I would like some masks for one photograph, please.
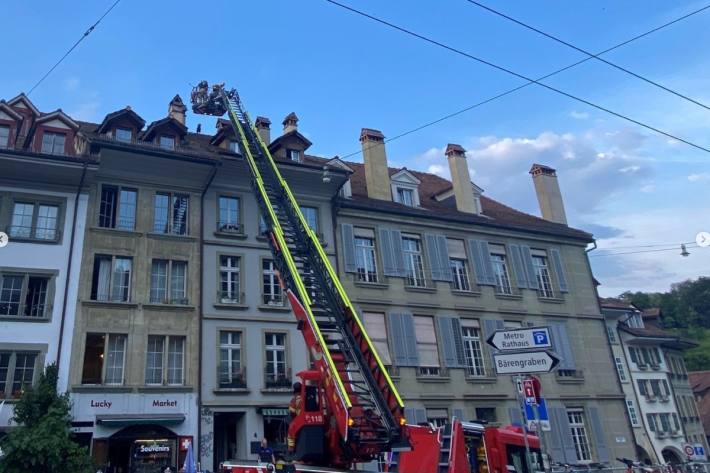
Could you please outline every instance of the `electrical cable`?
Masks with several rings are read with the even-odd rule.
[[[602,58],[598,55],[590,52],[566,41],[556,36],[541,30],[486,5],[475,0],[465,0],[471,4],[479,7],[528,29],[586,55],[590,58],[593,58],[627,74],[639,79],[676,96],[710,111],[710,107],[698,101],[679,92],[632,71],[617,64]]]
[[[526,83],[508,90],[499,94],[467,107],[451,113],[429,122],[384,140],[385,143],[393,141],[471,110],[522,89],[534,83],[546,87],[546,85],[539,82],[540,81],[575,67],[592,59],[592,57],[588,57],[550,73],[535,80],[528,78]],[[710,5],[707,5],[638,35],[598,53],[594,56],[598,56],[619,48],[656,32],[704,11],[710,9]],[[417,33],[412,33],[396,26],[360,11],[339,3],[333,0],[324,0],[328,2],[357,14],[381,23],[396,29],[399,29],[418,37]],[[362,149],[341,156],[342,160],[362,153]],[[701,150],[708,151],[706,148],[699,147]],[[697,145],[691,144],[693,146],[698,147]]]
[[[687,245],[695,243],[693,240],[689,242],[682,242],[674,243],[658,244],[640,245],[618,246],[611,247],[605,248],[597,248],[597,251],[613,251],[621,249],[630,249],[647,248],[670,247],[679,247],[683,244]]]
[[[676,251],[682,248],[678,245],[677,247],[669,248],[657,249],[634,251],[629,252],[611,253],[596,253],[588,255],[590,258],[595,257],[602,257],[611,256],[626,255],[644,253],[649,253],[671,251]],[[692,244],[686,244],[686,248],[695,248],[700,246],[694,243]]]
[[[92,25],[85,31],[81,38],[74,43],[71,47],[35,84],[26,95],[29,96],[69,55],[97,26],[117,5],[122,0],[116,0],[105,13]]]

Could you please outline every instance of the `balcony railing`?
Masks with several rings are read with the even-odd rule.
[[[269,389],[288,388],[292,386],[291,372],[290,369],[283,373],[276,374],[269,370],[265,368],[265,387]]]
[[[219,388],[222,389],[244,389],[247,387],[246,382],[246,376],[245,369],[231,373],[231,376],[224,377],[220,375]]]

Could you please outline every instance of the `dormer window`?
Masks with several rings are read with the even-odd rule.
[[[287,149],[286,152],[288,159],[297,162],[301,162],[301,151],[292,149]]]
[[[0,148],[7,148],[9,143],[10,127],[6,125],[0,125]]]
[[[48,154],[65,154],[65,145],[66,135],[63,133],[46,132],[46,130],[43,134],[41,152]]]
[[[132,142],[133,136],[132,130],[127,128],[116,128],[114,132],[115,139],[118,141],[125,142],[129,143]]]
[[[397,202],[407,206],[414,206],[414,192],[412,189],[397,187]]]
[[[228,146],[229,151],[236,154],[239,154],[239,145],[238,141],[234,140],[230,140]]]
[[[160,148],[165,150],[169,150],[171,151],[175,149],[175,137],[173,136],[161,135],[159,139],[159,144]]]

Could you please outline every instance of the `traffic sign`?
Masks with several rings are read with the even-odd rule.
[[[551,426],[545,400],[544,398],[540,398],[538,406],[538,416],[543,431],[551,431]],[[528,430],[533,431],[537,431],[537,424],[532,406],[525,404],[525,410],[526,422]]]
[[[487,343],[493,347],[501,351],[514,351],[532,349],[551,348],[552,346],[548,327],[533,327],[529,328],[496,331],[487,339]]]
[[[542,373],[551,371],[556,367],[559,362],[559,358],[549,352],[544,350],[539,351],[508,353],[496,353],[493,355],[496,374]]]
[[[694,446],[688,443],[684,443],[686,444],[683,444],[683,450],[687,457],[693,457],[695,453],[695,451]]]
[[[697,443],[693,445],[694,449],[694,454],[693,459],[697,461],[706,461],[707,459],[706,455],[705,448],[703,444]]]
[[[532,379],[525,379],[523,382],[523,392],[526,405],[532,406],[537,404],[537,397],[535,391],[534,385]]]

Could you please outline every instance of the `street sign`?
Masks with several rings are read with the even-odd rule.
[[[525,379],[523,382],[523,391],[525,403],[527,405],[532,406],[537,404],[537,397],[535,391],[534,385],[532,379]]]
[[[694,454],[692,459],[698,461],[706,461],[707,459],[705,449],[703,445],[704,444],[697,443],[693,445],[694,449]]]
[[[552,347],[550,334],[547,327],[533,327],[529,328],[506,330],[496,331],[487,339],[487,343],[493,347],[501,351],[515,351],[533,349],[549,348]]]
[[[695,450],[693,445],[686,443],[684,444],[683,445],[683,450],[687,457],[693,457],[695,453]]]
[[[496,374],[500,375],[505,374],[538,373],[543,373],[552,371],[559,363],[559,359],[554,355],[547,351],[542,350],[538,351],[509,353],[496,353],[493,355]]]
[[[538,406],[538,414],[541,426],[543,431],[551,431],[551,426],[545,400],[544,398],[540,398]],[[537,423],[535,419],[534,411],[532,406],[525,404],[525,410],[526,422],[528,430],[533,431],[537,431]]]

